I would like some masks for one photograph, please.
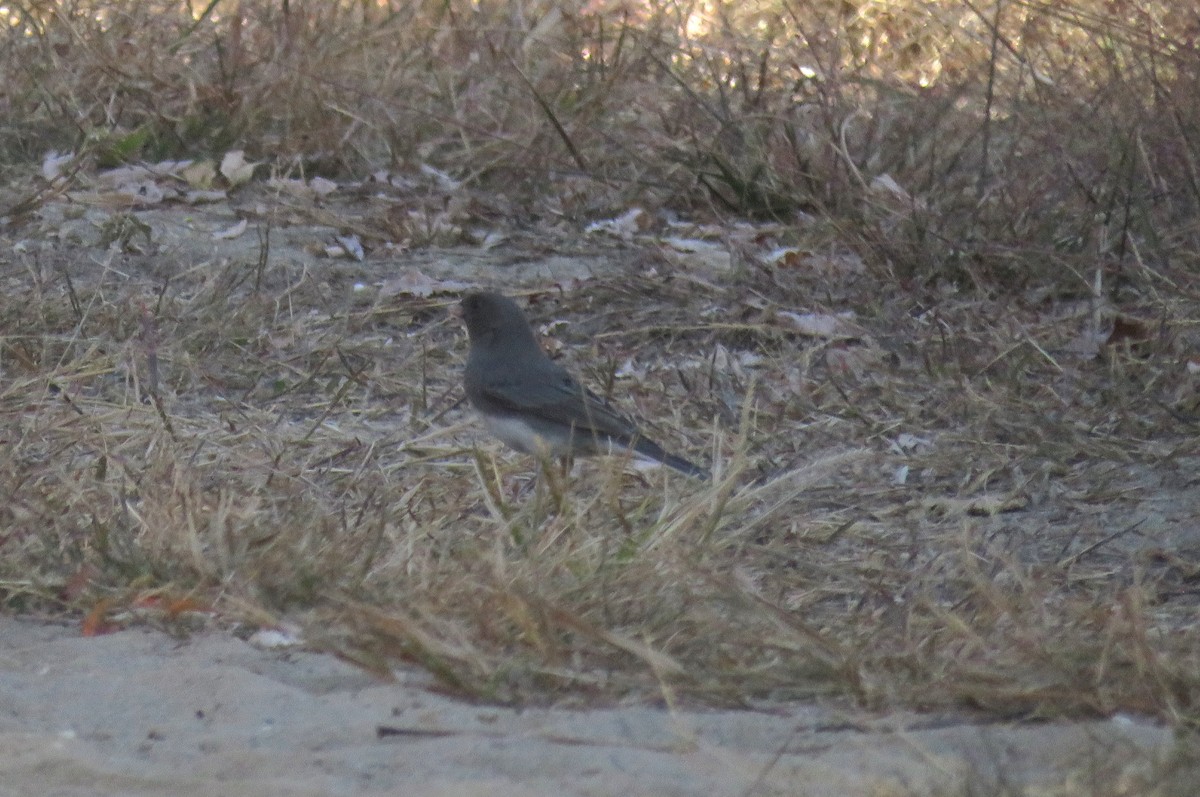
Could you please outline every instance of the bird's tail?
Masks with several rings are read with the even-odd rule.
[[[683,458],[665,451],[661,446],[646,438],[636,438],[633,448],[637,453],[659,462],[687,475],[706,480],[711,478],[709,472],[703,468]]]

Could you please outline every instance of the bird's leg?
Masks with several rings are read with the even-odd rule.
[[[561,465],[550,456],[544,453],[538,457],[538,469],[535,475],[537,488],[538,504],[543,503],[543,498],[548,498],[551,511],[559,514],[565,509],[566,482],[564,472],[560,469]]]

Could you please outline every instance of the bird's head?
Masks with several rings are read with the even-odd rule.
[[[480,346],[492,346],[500,341],[508,345],[521,346],[531,345],[540,352],[532,331],[522,310],[512,299],[496,293],[479,292],[467,294],[461,301],[461,309],[471,343]]]

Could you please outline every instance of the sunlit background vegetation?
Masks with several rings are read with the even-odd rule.
[[[1,158],[10,165],[37,160],[49,149],[87,152],[99,162],[190,157],[240,148],[285,174],[345,176],[424,162],[504,197],[516,211],[588,219],[636,203],[722,217],[787,219],[800,210],[832,219],[874,266],[906,278],[939,276],[1005,284],[1043,278],[1083,287],[1093,266],[1173,268],[1197,251],[1200,60],[1197,11],[1188,4],[1153,0],[1044,2],[1010,0],[647,2],[233,2],[66,0],[3,5]]]

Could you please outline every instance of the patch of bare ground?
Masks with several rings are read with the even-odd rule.
[[[0,770],[6,790],[15,794],[227,795],[369,795],[431,794],[456,797],[499,793],[524,797],[654,795],[803,795],[887,794],[897,797],[1021,795],[1190,797],[1200,763],[1188,738],[1153,722],[1127,716],[1068,722],[962,722],[962,717],[901,711],[875,712],[826,703],[772,705],[768,711],[673,709],[654,706],[579,707],[489,706],[433,693],[429,676],[412,667],[397,669],[397,682],[385,683],[334,657],[297,650],[262,650],[224,633],[201,633],[182,640],[141,627],[85,639],[72,627],[3,616],[0,620],[4,651],[0,659]]]

